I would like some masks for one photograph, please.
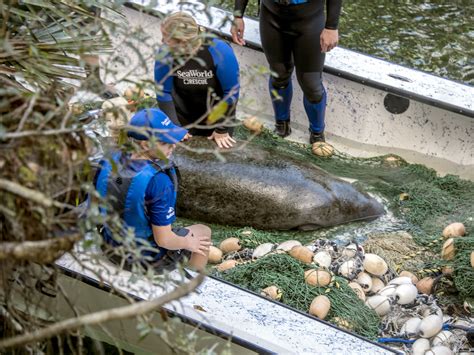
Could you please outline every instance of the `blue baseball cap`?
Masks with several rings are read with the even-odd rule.
[[[136,131],[132,128],[128,130],[127,134],[128,136],[138,140],[147,140],[153,135],[158,141],[171,144],[174,144],[182,140],[188,131],[185,129],[173,123],[167,115],[158,108],[152,108],[148,109],[144,109],[137,112],[132,118],[129,123],[130,126],[137,127]],[[143,128],[149,128],[149,130],[143,130]]]

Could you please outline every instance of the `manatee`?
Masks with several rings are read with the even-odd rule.
[[[310,230],[337,225],[349,222],[374,219],[384,214],[384,208],[380,203],[366,193],[359,190],[349,183],[331,175],[311,162],[300,161],[288,155],[277,153],[271,147],[267,148],[254,143],[242,144],[236,149],[222,152],[225,162],[216,158],[212,153],[201,153],[206,149],[212,150],[213,146],[206,138],[195,137],[183,147],[178,147],[173,158],[180,171],[180,188],[177,204],[178,215],[184,217],[205,222],[236,226],[248,226],[265,230]]]

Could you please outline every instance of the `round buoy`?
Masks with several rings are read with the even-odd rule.
[[[208,262],[214,264],[221,262],[223,254],[221,250],[218,248],[214,246],[210,246],[209,253]]]
[[[369,308],[373,309],[379,316],[383,316],[389,313],[391,306],[388,297],[381,295],[376,295],[367,299],[366,304]]]
[[[313,262],[322,267],[329,268],[331,265],[332,258],[330,254],[326,251],[320,251],[315,254],[313,258]]]
[[[354,259],[350,259],[341,264],[338,270],[339,274],[349,279],[356,270],[356,264]]]
[[[466,234],[466,230],[464,224],[462,223],[457,222],[455,223],[449,224],[449,225],[445,227],[442,234],[445,239],[454,237],[458,237],[463,236]]]
[[[324,295],[320,295],[316,297],[315,297],[311,303],[309,310],[309,313],[321,319],[325,319],[325,318],[329,312],[331,304],[331,303],[328,297]]]
[[[436,315],[431,315],[424,318],[420,324],[419,328],[419,332],[422,338],[431,338],[442,330],[443,323],[443,319],[439,316],[435,314]]]
[[[329,285],[329,284],[331,280],[331,274],[328,272],[324,270],[319,270],[312,269],[305,271],[304,275],[305,277],[305,282],[310,285],[315,286],[321,286],[323,287]]]
[[[411,284],[402,284],[397,287],[394,296],[395,294],[395,299],[397,303],[403,305],[407,304],[411,304],[416,298],[418,293],[418,291],[415,285]]]
[[[361,286],[365,293],[371,290],[372,286],[372,277],[368,274],[364,272],[362,272],[358,274],[356,279],[355,281]]]
[[[292,257],[301,261],[305,263],[312,263],[313,253],[311,250],[304,246],[296,246],[291,249],[289,253]]]
[[[262,295],[271,299],[276,300],[280,300],[282,296],[282,292],[281,291],[277,286],[273,285],[262,289],[261,294]]]
[[[371,292],[376,293],[385,287],[385,285],[383,281],[377,277],[372,277],[372,285]]]
[[[333,155],[334,153],[334,148],[329,144],[325,142],[314,142],[312,146],[312,153],[316,155],[316,156],[325,157],[329,157]]]
[[[409,277],[414,285],[415,284],[419,281],[417,277],[417,276],[412,273],[408,271],[403,271],[398,275],[401,277]]]
[[[430,277],[425,277],[417,282],[416,286],[419,292],[425,294],[430,295],[432,292],[434,284],[434,279]]]
[[[454,238],[449,238],[443,245],[442,249],[441,254],[442,259],[447,260],[451,260],[453,259],[455,255]]]
[[[231,252],[238,251],[241,249],[240,240],[237,238],[233,237],[223,240],[220,244],[219,249],[225,254]]]
[[[413,343],[412,347],[412,351],[413,355],[424,355],[426,351],[430,349],[430,341],[427,339],[423,338],[419,338]]]
[[[282,250],[286,252],[288,252],[293,248],[296,246],[301,246],[301,242],[294,240],[289,240],[280,244],[276,249],[278,250]]]
[[[364,269],[369,273],[376,276],[381,276],[385,274],[388,270],[388,266],[386,262],[379,256],[375,254],[365,254],[365,257],[363,263]]]
[[[216,266],[217,270],[221,272],[228,270],[235,267],[237,265],[237,261],[235,260],[227,260]]]
[[[260,258],[266,255],[272,251],[274,247],[274,244],[272,243],[265,243],[260,245],[255,248],[252,254],[252,259],[255,259]]]
[[[405,322],[401,328],[400,333],[402,335],[405,337],[409,338],[413,338],[417,336],[419,331],[419,327],[421,323],[421,318],[417,317],[413,317],[411,318],[410,318]]]
[[[362,287],[358,283],[354,282],[350,282],[348,285],[362,301],[365,301],[366,299],[365,293]]]
[[[260,134],[262,131],[263,127],[263,123],[259,121],[257,117],[255,116],[251,116],[244,119],[243,124],[244,127],[248,129],[248,130],[257,134]]]

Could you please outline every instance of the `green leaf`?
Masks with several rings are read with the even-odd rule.
[[[226,101],[221,101],[216,105],[215,105],[209,115],[207,120],[210,124],[214,123],[223,117],[227,111],[228,107],[228,105]]]

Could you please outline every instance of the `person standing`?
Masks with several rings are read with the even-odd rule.
[[[229,44],[219,39],[206,38],[200,31],[198,24],[192,16],[184,12],[177,12],[166,17],[161,26],[164,47],[158,52],[155,64],[155,83],[163,87],[161,92],[157,93],[158,106],[176,123],[189,128],[188,138],[194,135],[206,136],[215,141],[220,148],[231,148],[236,141],[232,138],[233,127],[235,120],[235,111],[239,95],[239,66],[233,50]],[[221,105],[222,117],[214,121],[209,119],[212,111],[219,107],[215,105]]]
[[[271,94],[275,120],[275,133],[283,138],[291,134],[290,119],[290,108],[293,90],[291,79],[292,72],[296,67],[296,76],[304,94],[304,107],[309,120],[310,144],[318,142],[325,142],[324,130],[325,126],[326,92],[322,82],[322,72],[326,53],[334,48],[338,42],[338,23],[342,4],[342,0],[326,0],[325,5],[323,0],[262,0],[260,8],[260,33],[262,46],[271,70],[277,76],[271,76],[269,82],[269,89]],[[235,0],[235,17],[231,32],[233,41],[240,45],[246,44],[243,37],[245,28],[243,17],[248,0]]]

